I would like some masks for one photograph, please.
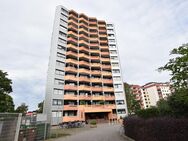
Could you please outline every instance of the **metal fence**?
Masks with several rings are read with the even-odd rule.
[[[0,141],[42,141],[46,139],[48,137],[50,129],[50,124],[46,123],[46,121],[41,121],[37,120],[37,115],[21,116],[21,114],[13,114],[7,113],[9,114],[1,113],[0,114]]]
[[[0,141],[17,141],[18,139],[19,132],[21,119],[22,115],[23,114],[5,113],[0,113]]]

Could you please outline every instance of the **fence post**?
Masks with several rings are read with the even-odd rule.
[[[19,112],[18,117],[16,128],[15,136],[14,141],[18,141],[19,134],[21,122],[22,117],[22,113],[20,113]]]

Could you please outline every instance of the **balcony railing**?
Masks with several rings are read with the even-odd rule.
[[[72,67],[68,66],[70,67],[65,67],[65,71],[68,72],[73,72],[77,73],[77,69],[74,67]]]
[[[79,61],[72,59],[66,59],[66,63],[69,63],[76,64],[77,66],[78,62]]]
[[[91,66],[89,65],[91,64],[85,61],[79,61],[79,65]]]
[[[100,78],[91,78],[91,82],[96,83],[102,83],[102,79]]]
[[[90,74],[90,70],[82,68],[79,68],[79,73]]]
[[[77,81],[78,79],[76,76],[72,75],[65,75],[65,80]]]
[[[77,95],[71,94],[65,94],[63,98],[65,99],[63,100],[77,100],[78,96],[77,98]]]
[[[112,76],[112,73],[107,71],[102,71],[102,75],[107,76]]]
[[[91,89],[91,87],[89,86],[84,85],[80,85],[79,87],[79,91],[83,90],[86,91],[90,91]]]
[[[79,77],[79,81],[90,82],[90,78],[86,77]]]
[[[91,63],[91,67],[101,67],[101,64],[99,63]]]
[[[103,83],[109,84],[113,83],[113,80],[111,79],[103,79]]]
[[[114,90],[114,88],[112,87],[103,87],[103,91],[106,92],[113,92]]]
[[[73,85],[65,85],[64,88],[66,90],[77,90],[77,86]]]
[[[102,87],[92,87],[92,89],[90,90],[95,91],[102,91]]]
[[[67,110],[65,111],[70,110],[72,111],[73,110],[78,110],[78,106],[76,105],[64,105],[63,110]]]

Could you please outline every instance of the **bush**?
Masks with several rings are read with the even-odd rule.
[[[124,127],[125,135],[136,140],[137,141],[178,141],[176,140],[183,141],[187,141],[188,137],[188,120],[187,118],[183,118],[161,117],[145,119],[138,117],[127,117],[125,118],[124,119]]]
[[[96,125],[97,124],[96,120],[91,120],[90,123],[92,125]]]
[[[135,113],[140,117],[145,118],[149,118],[159,116],[159,112],[158,108],[154,107],[150,107],[152,108],[144,109],[140,110]]]

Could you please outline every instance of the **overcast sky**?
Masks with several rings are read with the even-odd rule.
[[[55,11],[55,7],[58,5],[62,5],[68,8],[87,15],[111,22],[115,24],[122,69],[123,80],[131,84],[138,84],[142,85],[150,81],[164,82],[169,81],[169,77],[168,73],[160,73],[156,71],[157,68],[164,65],[169,60],[169,51],[174,48],[179,46],[184,43],[188,42],[188,0],[95,0],[91,1],[85,0],[7,0],[0,0],[0,69],[8,73],[13,82],[13,91],[12,95],[17,106],[24,102],[28,104],[30,110],[34,110],[37,108],[37,104],[44,99],[45,91],[45,86],[47,74],[47,68],[50,51],[51,36]]]

